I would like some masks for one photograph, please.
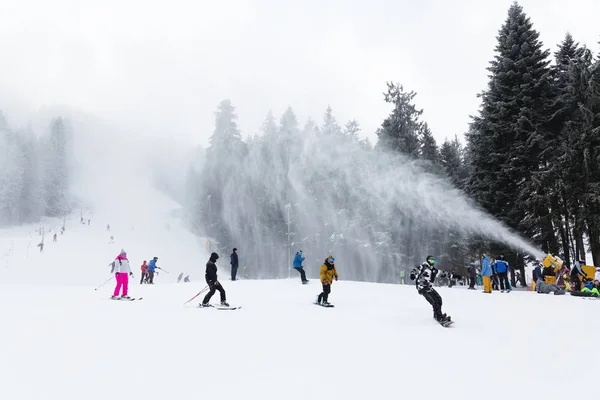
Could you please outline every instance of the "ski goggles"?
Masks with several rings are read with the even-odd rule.
[[[336,260],[333,258],[328,258],[328,260],[331,264],[332,263]]]

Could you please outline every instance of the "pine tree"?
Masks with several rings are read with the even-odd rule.
[[[387,82],[388,91],[384,95],[385,102],[393,105],[393,109],[390,115],[386,118],[377,132],[378,140],[376,147],[378,149],[400,152],[413,157],[418,157],[420,148],[419,134],[422,128],[422,124],[419,120],[423,110],[418,110],[412,102],[417,93],[413,92],[406,93],[401,85]]]
[[[194,211],[196,223],[203,222],[204,225],[209,227],[207,233],[213,237],[219,237],[222,241],[226,241],[230,233],[225,223],[221,217],[223,209],[223,189],[232,177],[239,173],[239,169],[242,165],[241,160],[245,155],[247,150],[237,124],[237,116],[235,109],[230,100],[222,100],[215,111],[215,128],[213,134],[210,138],[210,145],[206,151],[206,160],[200,178],[199,184],[201,188],[202,198],[198,203],[203,209]]]
[[[440,160],[440,156],[438,147],[434,137],[427,123],[423,123],[421,128],[420,137],[420,152],[421,158],[430,161],[437,164]]]
[[[548,105],[549,86],[548,51],[542,49],[539,34],[518,4],[514,3],[509,10],[507,19],[499,32],[495,56],[488,69],[491,73],[488,89],[481,95],[482,107],[479,116],[474,118],[467,137],[472,174],[469,178],[468,190],[484,208],[510,226],[540,240],[539,219],[547,215],[549,206],[544,202],[528,201],[532,190],[543,190],[534,178],[540,168],[539,156],[544,149],[545,126],[548,116],[544,113]],[[548,231],[546,226],[542,226],[541,236],[553,234],[552,230]]]
[[[63,216],[71,210],[69,187],[69,174],[68,145],[69,137],[68,128],[65,120],[59,117],[53,120],[50,127],[50,133],[46,141],[45,152],[45,159],[43,167],[44,194],[45,202],[45,215],[51,217]]]
[[[587,79],[582,102],[579,109],[582,115],[583,124],[582,128],[581,145],[583,152],[582,156],[584,169],[585,187],[581,194],[584,212],[583,216],[587,230],[590,248],[594,265],[600,265],[600,60],[585,71]]]
[[[280,120],[279,133],[284,136],[293,138],[297,138],[299,131],[299,126],[297,118],[294,112],[291,107],[288,107],[282,116]]]
[[[40,161],[40,154],[39,145],[32,131],[26,131],[19,134],[20,143],[20,147],[24,157],[23,174],[23,184],[19,200],[21,220],[18,222],[36,222],[43,215],[45,207],[45,202],[43,197],[42,172],[42,164]]]
[[[361,130],[359,123],[354,119],[347,122],[344,128],[344,135],[348,138],[355,143],[359,141],[359,137],[358,135]]]
[[[446,139],[441,146],[440,151],[440,163],[446,175],[456,188],[462,188],[465,177],[465,173],[463,164],[462,149],[461,144],[456,136],[455,139],[451,141]]]
[[[266,136],[273,136],[276,134],[277,130],[277,126],[275,122],[275,119],[273,115],[271,110],[270,110],[265,119],[261,127],[261,132]]]
[[[24,155],[19,145],[18,135],[10,129],[2,113],[0,111],[0,156],[0,196],[0,226],[7,225],[12,225],[20,222],[21,218],[20,196],[23,189],[24,160]]]
[[[321,128],[321,133],[324,135],[331,135],[329,136],[341,135],[342,130],[333,114],[331,106],[328,106],[324,116],[323,124]]]
[[[548,189],[545,193],[550,202],[552,224],[559,234],[565,264],[570,267],[572,240],[576,241],[574,258],[583,252],[583,220],[581,216],[581,201],[577,188],[583,186],[581,170],[582,166],[578,160],[582,158],[580,149],[575,145],[580,127],[579,103],[581,98],[581,71],[587,71],[591,57],[589,51],[576,43],[571,35],[567,33],[555,54],[555,65],[551,67],[552,87],[552,101],[549,107],[551,114],[547,125],[548,133],[545,139],[545,149],[540,155],[543,171],[540,175],[541,184]],[[531,196],[539,196],[536,192]]]

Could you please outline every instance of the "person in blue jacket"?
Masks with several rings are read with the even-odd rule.
[[[148,264],[148,277],[147,282],[148,284],[152,284],[154,283],[153,280],[155,272],[157,267],[156,265],[158,258],[159,257],[154,257]]]
[[[500,288],[502,293],[511,291],[510,286],[508,279],[508,273],[509,265],[507,261],[506,262],[502,253],[493,265],[494,272],[498,275],[500,283]]]
[[[490,264],[489,258],[484,254],[482,259],[481,266],[481,275],[483,283],[484,289],[484,293],[492,293],[492,284],[491,280],[492,270]]]
[[[300,274],[302,284],[307,284],[308,280],[306,279],[306,275],[302,265],[302,262],[306,259],[301,255],[303,254],[302,250],[299,250],[296,254],[293,261],[293,268],[297,270]]]

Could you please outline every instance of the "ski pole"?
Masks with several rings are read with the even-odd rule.
[[[112,277],[109,278],[109,279],[104,282],[99,286],[96,288],[94,289],[97,290],[103,286],[111,280],[114,278]]]
[[[184,303],[185,304],[189,303],[190,302],[204,292],[210,287],[208,285],[205,287],[193,297]]]
[[[162,271],[166,273],[170,273],[169,272],[159,267],[156,268],[159,269]]]

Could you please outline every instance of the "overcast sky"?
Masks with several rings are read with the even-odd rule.
[[[328,103],[341,123],[355,117],[364,129],[364,134],[375,140],[374,132],[391,109],[383,101],[386,80],[396,81],[418,94],[415,100],[438,141],[465,132],[471,114],[476,113],[479,103],[476,94],[486,87],[487,66],[492,57],[498,31],[513,0],[354,0],[298,0],[223,0],[219,1],[183,0],[0,0],[0,106],[10,119],[45,106],[64,105],[89,113],[126,128],[153,136],[169,136],[181,141],[206,145],[213,128],[213,113],[219,101],[229,97],[237,108],[243,136],[256,133],[270,108],[278,118],[288,105],[293,107],[302,124],[309,115],[320,121]],[[543,41],[553,52],[568,30],[597,54],[600,37],[600,0],[524,0],[520,2],[540,33]]]

